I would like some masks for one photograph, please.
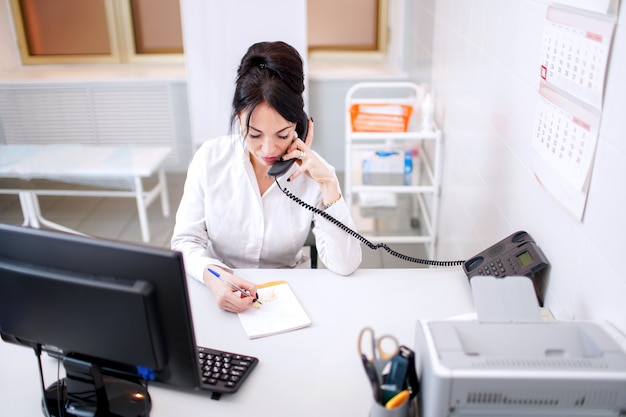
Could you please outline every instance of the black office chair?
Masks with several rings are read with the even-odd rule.
[[[317,269],[318,255],[316,247],[315,237],[312,232],[311,228],[308,235],[304,245],[306,247],[307,245],[310,249],[310,255],[311,269]]]

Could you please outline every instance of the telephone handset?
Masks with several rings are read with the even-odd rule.
[[[268,171],[268,175],[271,177],[277,177],[282,175],[287,172],[296,160],[297,159],[290,159],[288,160],[282,160],[276,161]],[[306,142],[306,137],[308,129],[308,117],[305,112],[304,116],[304,120],[300,123],[296,123],[296,132],[301,139]]]
[[[514,276],[526,276],[532,279],[536,273],[549,265],[548,261],[542,251],[536,244],[531,236],[526,231],[519,231],[507,237],[468,260],[463,265],[464,271],[468,278],[478,275],[489,275],[497,277]]]

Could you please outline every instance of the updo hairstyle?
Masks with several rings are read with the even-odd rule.
[[[258,104],[266,102],[272,107],[285,119],[290,122],[296,123],[296,131],[300,137],[304,139],[304,127],[308,120],[304,108],[304,103],[302,95],[304,91],[304,78],[302,58],[296,49],[286,43],[280,41],[276,42],[262,42],[251,45],[243,57],[237,72],[236,86],[232,106],[231,125],[234,125],[238,115],[244,111],[248,112],[243,129],[248,132],[251,115]]]

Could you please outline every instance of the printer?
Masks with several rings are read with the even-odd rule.
[[[509,319],[506,314],[492,316],[487,320],[481,320],[479,307],[477,320],[422,320],[417,323],[415,352],[417,372],[420,378],[420,417],[501,416],[532,417],[543,416],[626,416],[626,354],[623,334],[607,325],[593,322],[575,321]]]

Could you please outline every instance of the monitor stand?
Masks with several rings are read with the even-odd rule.
[[[148,417],[151,409],[151,401],[146,388],[141,384],[139,379],[133,380],[124,379],[102,374],[99,367],[95,364],[72,358],[64,357],[63,362],[66,372],[66,377],[50,385],[45,391],[43,401],[49,415],[56,417],[67,417],[71,416],[82,417],[98,416],[124,417],[128,416],[139,417]]]

